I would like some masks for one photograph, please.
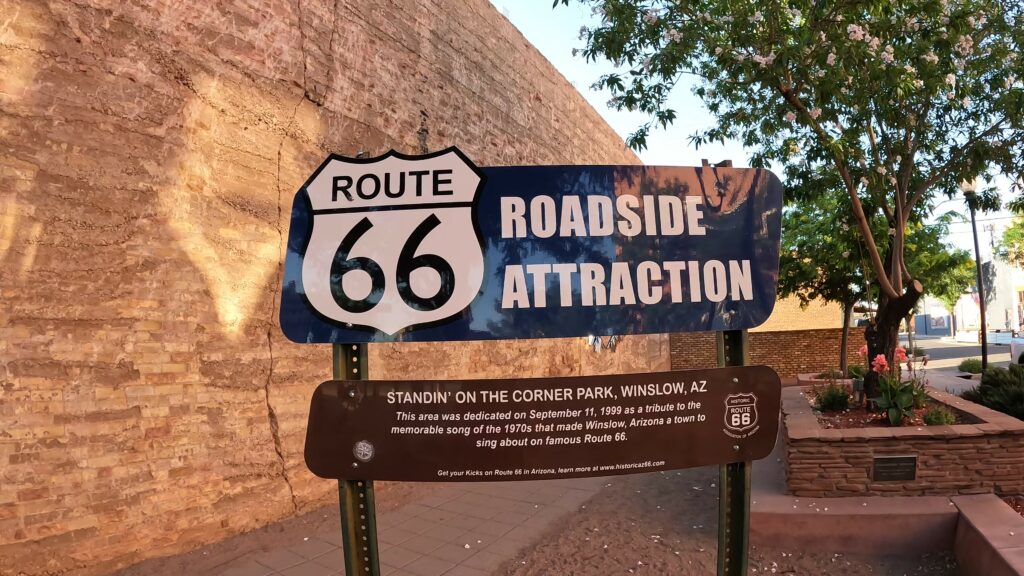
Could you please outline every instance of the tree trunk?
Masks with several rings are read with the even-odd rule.
[[[894,351],[898,343],[898,334],[900,324],[922,296],[923,288],[919,281],[914,280],[908,283],[904,294],[896,299],[890,299],[884,293],[880,295],[877,312],[865,330],[865,338],[868,348],[867,365],[869,370],[865,378],[865,396],[870,399],[878,395],[878,374],[871,370],[871,365],[874,359],[881,353],[892,367]],[[870,402],[866,404],[870,407]]]
[[[951,312],[951,335],[955,341],[956,331],[956,320],[957,320],[955,312]]]
[[[844,376],[848,376],[848,352],[849,330],[852,315],[853,307],[852,303],[843,303],[843,321],[839,365],[839,369]]]

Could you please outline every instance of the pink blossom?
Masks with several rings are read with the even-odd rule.
[[[790,122],[794,122],[796,119],[796,114],[793,112],[788,112],[785,116],[786,121]]]
[[[809,115],[814,119],[816,119],[820,116],[822,112],[821,108],[815,108],[809,111]]]
[[[880,374],[888,372],[889,368],[888,362],[884,354],[878,354],[872,362],[871,366],[873,371]]]
[[[905,348],[899,345],[895,350],[894,357],[898,362],[902,362],[907,359],[907,354]]]
[[[866,357],[866,356],[868,352],[868,348],[866,344],[863,344],[858,351],[858,355],[861,357]]]

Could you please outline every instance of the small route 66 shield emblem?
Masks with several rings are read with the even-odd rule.
[[[758,426],[757,397],[751,393],[729,394],[725,399],[725,408],[724,421],[726,434],[739,438],[744,438],[754,433]]]

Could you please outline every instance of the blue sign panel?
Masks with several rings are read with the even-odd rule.
[[[369,160],[330,156],[298,192],[293,205],[283,283],[280,321],[287,338],[300,343],[482,340],[729,330],[755,327],[765,321],[774,307],[778,271],[782,194],[781,181],[767,170],[712,167],[570,166],[477,167],[456,148],[427,155],[408,156],[393,152]]]

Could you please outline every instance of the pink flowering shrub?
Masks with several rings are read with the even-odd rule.
[[[873,371],[881,375],[883,375],[889,372],[889,365],[887,360],[884,354],[878,354],[871,363],[871,367]]]

